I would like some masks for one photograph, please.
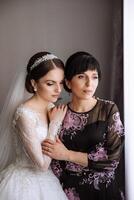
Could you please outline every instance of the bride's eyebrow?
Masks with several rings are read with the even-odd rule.
[[[51,80],[44,80],[46,81],[50,81],[54,82],[56,81],[49,79]]]
[[[57,81],[53,80],[45,80],[45,82],[51,82],[55,83],[59,81]],[[60,81],[61,82],[63,82],[65,80],[63,79],[61,80]]]

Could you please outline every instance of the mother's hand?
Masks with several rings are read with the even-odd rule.
[[[56,106],[48,111],[48,117],[50,121],[51,123],[51,121],[55,121],[62,122],[65,116],[67,110],[67,106],[63,104],[64,105],[60,105]]]
[[[57,136],[56,141],[50,140],[52,139],[47,139],[43,141],[41,145],[42,145],[42,150],[43,154],[47,155],[53,159],[60,160],[68,160],[69,152],[69,151],[64,145],[58,137]]]

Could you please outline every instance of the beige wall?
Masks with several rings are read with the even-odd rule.
[[[46,50],[54,53],[65,61],[66,58],[72,53],[79,50],[83,50],[88,51],[97,58],[102,66],[103,76],[103,80],[100,85],[98,94],[105,98],[109,97],[109,93],[111,68],[112,46],[113,28],[112,21],[114,6],[114,0],[28,0],[1,0],[0,3],[0,94],[0,109],[4,101],[15,71],[18,66],[25,67],[30,56],[31,56],[38,51]]]

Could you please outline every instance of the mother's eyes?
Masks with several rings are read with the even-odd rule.
[[[98,79],[98,76],[96,75],[91,76],[90,78],[85,75],[77,75],[77,78],[80,79]]]
[[[80,79],[85,78],[85,75],[78,75],[77,77]]]

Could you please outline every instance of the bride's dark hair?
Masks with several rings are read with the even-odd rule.
[[[48,52],[40,52],[38,53],[37,53],[31,57],[28,63],[27,68],[27,74],[26,78],[25,83],[26,90],[30,93],[35,93],[35,92],[31,83],[31,81],[32,79],[36,81],[37,81],[45,75],[51,70],[55,68],[56,67],[64,70],[64,64],[60,59],[56,57],[48,60],[44,60],[40,62],[37,66],[32,69],[31,68],[36,61],[46,55],[54,55]]]

